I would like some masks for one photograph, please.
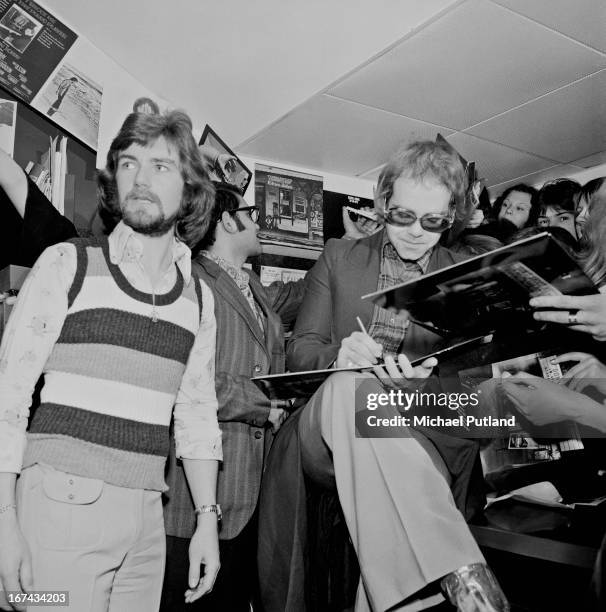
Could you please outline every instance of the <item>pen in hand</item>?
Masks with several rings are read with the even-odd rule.
[[[372,339],[359,316],[357,316],[356,319],[357,322],[359,327],[363,334]],[[378,355],[378,359],[380,360],[383,355],[382,354],[382,349],[380,355]]]
[[[357,316],[356,319],[357,322],[359,327],[362,332],[363,333],[368,336],[369,335],[364,325],[359,316]]]

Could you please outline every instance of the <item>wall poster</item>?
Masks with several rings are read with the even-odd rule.
[[[206,163],[211,180],[226,182],[239,188],[244,196],[252,177],[252,173],[248,168],[241,160],[207,123],[204,129],[202,136],[199,142],[199,149],[202,156]]]
[[[103,90],[101,71],[98,64],[98,50],[84,39],[79,39],[33,101],[32,106],[93,149],[97,150]]]
[[[77,34],[32,0],[0,0],[0,85],[29,104],[77,39]]]
[[[308,246],[323,246],[323,178],[319,176],[257,164],[255,164],[255,204],[260,208],[259,221],[260,230],[259,237],[270,242],[283,242]]]

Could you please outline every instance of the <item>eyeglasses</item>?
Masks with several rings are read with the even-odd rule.
[[[240,207],[229,212],[233,214],[239,211],[246,211],[249,217],[252,221],[256,223],[259,217],[259,206],[248,206],[246,207]]]
[[[429,213],[419,217],[411,210],[394,207],[385,212],[385,219],[387,223],[397,226],[412,226],[418,219],[422,228],[426,231],[430,232],[439,233],[443,232],[453,225],[454,218],[452,214]]]

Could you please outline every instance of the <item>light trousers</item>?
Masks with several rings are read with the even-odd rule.
[[[68,591],[70,606],[66,609],[81,612],[156,612],[159,607],[165,560],[165,539],[160,492],[114,486],[99,480],[80,477],[56,470],[49,466],[37,464],[22,471],[17,484],[17,500],[19,523],[32,554],[34,590]],[[48,608],[36,605],[32,611]]]
[[[368,438],[355,438],[355,385],[361,374],[335,373],[317,391],[303,410],[299,423],[299,436],[304,472],[314,480],[326,486],[334,477],[340,502],[360,566],[361,580],[356,603],[356,612],[367,610],[382,611],[395,606],[427,585],[465,565],[485,561],[462,515],[456,507],[449,485],[448,471],[436,449],[422,434],[402,427],[398,437]],[[374,383],[369,374],[364,390]],[[377,380],[375,392],[384,391]]]

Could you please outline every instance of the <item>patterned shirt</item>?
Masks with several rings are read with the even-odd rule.
[[[256,317],[262,331],[264,331],[264,319],[263,314],[255,300],[250,287],[250,278],[248,274],[245,270],[237,268],[223,258],[210,251],[202,250],[201,254],[215,263],[232,278],[244,296]]]
[[[401,283],[418,278],[426,272],[433,249],[428,250],[418,261],[402,260],[386,234],[383,230],[380,271],[377,287],[377,291],[386,289]],[[400,352],[400,348],[405,336],[409,321],[375,305],[368,333],[375,341],[383,346],[383,355],[389,354],[393,356]]]

